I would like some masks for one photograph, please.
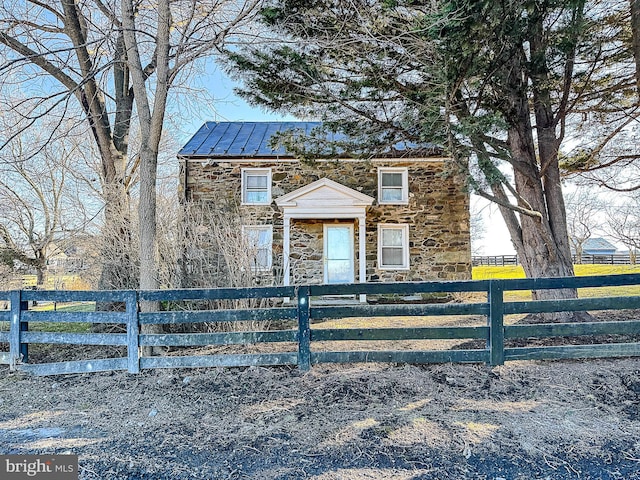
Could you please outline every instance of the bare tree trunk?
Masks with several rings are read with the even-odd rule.
[[[156,220],[156,194],[158,150],[161,138],[169,84],[169,38],[171,21],[170,16],[169,0],[159,0],[157,7],[157,22],[155,59],[156,75],[155,91],[150,95],[145,83],[146,77],[142,64],[136,36],[135,9],[132,0],[122,0],[122,10],[124,39],[135,98],[142,140],[140,156],[140,189],[139,212],[140,288],[144,290],[157,289],[159,285],[157,273],[156,244],[157,229]],[[142,302],[141,307],[142,312],[158,310],[160,305],[156,302]],[[143,325],[143,333],[162,333],[162,325]],[[146,348],[143,354],[148,355],[156,352],[151,349]],[[153,97],[153,110],[150,104],[149,97]]]
[[[134,289],[138,287],[138,273],[134,267],[130,252],[133,248],[131,226],[131,213],[130,200],[127,182],[127,165],[129,142],[129,133],[133,107],[134,95],[130,87],[129,72],[126,62],[126,51],[122,31],[118,37],[114,54],[113,79],[114,77],[114,96],[116,107],[111,145],[105,149],[100,149],[103,160],[103,174],[104,178],[103,193],[105,201],[105,218],[103,234],[103,264],[99,284],[100,289]]]
[[[46,266],[44,265],[38,265],[36,268],[36,276],[37,278],[36,283],[38,288],[44,288],[46,279]]]

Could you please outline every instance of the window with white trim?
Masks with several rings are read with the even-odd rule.
[[[271,203],[271,169],[246,168],[242,170],[242,204],[267,205]]]
[[[249,251],[250,259],[253,271],[267,271],[271,269],[272,265],[272,247],[273,227],[269,225],[264,226],[243,226],[242,229]]]
[[[378,200],[379,204],[408,204],[408,169],[395,167],[380,167],[378,170]]]
[[[378,224],[378,266],[381,269],[394,270],[405,270],[409,269],[409,224]]]

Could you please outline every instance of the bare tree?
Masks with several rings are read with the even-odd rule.
[[[135,171],[140,164],[140,215],[144,221],[141,225],[141,288],[154,288],[155,226],[154,193],[156,160],[169,88],[200,59],[216,52],[231,33],[236,32],[253,13],[259,0],[181,0],[104,2],[100,0],[54,0],[48,3],[37,0],[20,0],[3,4],[0,8],[0,45],[4,45],[1,68],[4,107],[19,112],[23,119],[16,123],[0,146],[10,143],[18,132],[30,127],[43,115],[53,115],[59,118],[73,118],[88,125],[92,139],[100,152],[102,191],[105,203],[105,232],[113,233],[105,257],[116,250],[119,258],[126,260],[131,248],[129,191]],[[135,287],[136,282],[125,274],[132,269],[129,261],[108,264],[115,268],[123,267],[123,273],[105,268],[101,287]],[[135,106],[141,134],[140,154],[132,159],[129,155],[129,135]],[[15,99],[10,91],[26,82],[30,96],[28,100]]]
[[[130,170],[128,155],[128,140],[133,98],[124,56],[123,38],[118,19],[103,1],[58,0],[50,2],[31,0],[3,3],[0,13],[0,43],[5,47],[2,51],[3,62],[1,66],[4,108],[18,113],[23,118],[11,128],[3,146],[12,141],[15,135],[35,125],[42,116],[74,118],[78,123],[85,122],[101,158],[100,172],[105,209],[105,231],[119,232],[110,238],[111,251],[127,252],[130,237],[128,225],[129,203],[127,187]],[[107,263],[100,283],[103,288],[124,287],[131,286],[131,278],[124,284],[114,284],[114,278],[124,279],[123,275],[107,267],[118,269],[121,264]],[[17,86],[29,91],[30,99],[15,98],[12,92]],[[57,134],[55,126],[48,133],[53,139]]]
[[[593,234],[593,233],[601,228],[604,222],[603,216],[604,210],[604,203],[593,189],[594,188],[580,187],[565,196],[567,215],[567,223],[569,238],[575,257],[575,263],[581,263],[584,244]]]
[[[623,244],[628,248],[630,260],[631,264],[636,264],[638,252],[640,249],[640,197],[636,195],[629,197],[627,202],[615,206],[611,206],[607,211],[607,229],[609,236]]]
[[[0,155],[0,249],[6,262],[17,261],[37,271],[37,285],[44,285],[48,258],[70,238],[82,234],[101,206],[86,201],[86,184],[83,178],[78,178],[80,173],[74,164],[75,158],[85,153],[73,133],[69,131],[64,140],[42,144],[43,140],[38,135],[20,136]],[[86,202],[78,201],[82,196]]]
[[[156,189],[159,146],[162,134],[169,90],[180,73],[193,62],[219,48],[231,30],[238,28],[254,13],[258,1],[220,3],[214,0],[208,4],[196,0],[144,2],[121,0],[122,29],[128,69],[131,77],[141,137],[140,158],[140,191],[138,211],[140,268],[139,285],[140,289],[155,289],[159,287],[157,275],[157,260]],[[149,302],[143,302],[141,306],[142,311],[154,311],[158,306]],[[150,83],[145,65],[153,64],[155,76]],[[160,330],[156,325],[144,328],[147,333],[154,333]],[[152,32],[153,41],[149,42],[149,32]]]
[[[482,245],[481,245],[486,233],[486,225],[483,216],[483,210],[479,204],[477,197],[471,204],[470,211],[470,227],[471,243],[472,255],[482,255]]]

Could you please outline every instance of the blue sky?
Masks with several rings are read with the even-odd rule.
[[[258,107],[252,106],[233,92],[238,83],[230,79],[213,61],[209,61],[204,68],[206,74],[200,75],[190,81],[190,87],[206,90],[211,97],[209,101],[188,107],[190,111],[189,120],[179,125],[179,136],[183,145],[195,133],[204,122],[209,121],[276,121],[281,120],[290,121],[296,119],[289,114],[268,112]]]

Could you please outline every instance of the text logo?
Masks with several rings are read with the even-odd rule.
[[[35,479],[58,480],[78,480],[78,455],[0,455],[0,478],[8,480],[24,480]]]

